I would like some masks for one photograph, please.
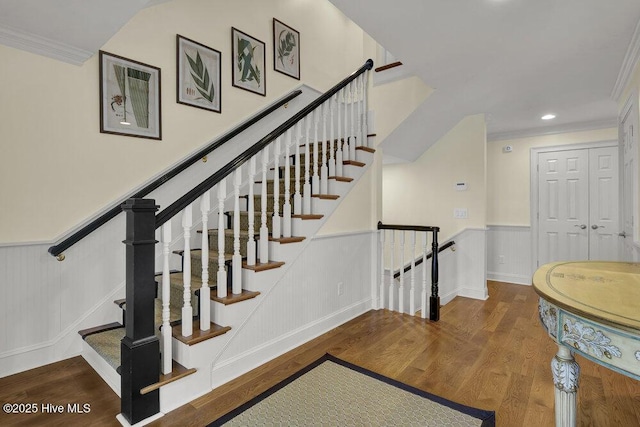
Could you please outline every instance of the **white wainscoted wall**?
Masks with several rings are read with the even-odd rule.
[[[530,285],[533,273],[532,268],[532,255],[531,226],[489,225],[487,232],[487,279],[492,280],[526,285]]]
[[[377,233],[370,231],[330,235],[316,236],[290,267],[283,278],[265,295],[259,297],[265,299],[243,325],[228,332],[233,335],[212,364],[212,389],[310,340],[371,309],[372,305],[371,285],[373,268],[371,254]]]

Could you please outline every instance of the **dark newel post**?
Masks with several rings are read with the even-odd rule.
[[[430,320],[437,321],[439,320],[440,304],[440,298],[438,294],[438,238],[437,236],[438,230],[437,228],[433,230],[432,251],[432,266],[431,277],[432,283],[431,287],[430,308]]]
[[[158,382],[160,373],[159,340],[154,331],[154,300],[156,292],[154,278],[155,230],[155,213],[158,209],[153,199],[129,199],[121,206],[126,215],[126,299],[126,335],[121,342],[121,412],[130,424],[135,424],[159,412],[159,389],[143,395],[139,394],[142,388]]]

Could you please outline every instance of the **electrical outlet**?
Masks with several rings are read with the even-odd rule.
[[[505,264],[505,259],[504,255],[499,255],[498,258],[498,263],[501,264]]]
[[[343,282],[339,282],[337,287],[338,289],[338,296],[344,295],[343,294],[343,290],[344,292],[343,286]]]

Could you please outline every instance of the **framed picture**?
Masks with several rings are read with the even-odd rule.
[[[221,114],[221,53],[214,49],[179,35],[177,35],[177,102],[183,104],[216,112]]]
[[[300,37],[299,32],[278,20],[273,18],[274,59],[274,70],[300,80]]]
[[[232,27],[232,85],[261,95],[266,97],[266,77],[265,68],[266,64],[265,53],[265,43],[248,35],[237,29]]]
[[[161,73],[159,68],[102,51],[99,53],[100,83],[100,132],[121,135],[161,140],[161,98],[160,85]]]

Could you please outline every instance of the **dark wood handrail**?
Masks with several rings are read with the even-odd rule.
[[[195,153],[173,168],[140,190],[123,198],[115,204],[104,213],[79,230],[75,232],[57,244],[49,247],[48,252],[53,256],[57,256],[122,212],[122,204],[127,200],[131,198],[142,198],[150,193],[201,159],[205,156],[218,148],[276,110],[301,94],[302,90],[295,90],[272,104],[200,150]]]
[[[439,253],[440,253],[449,248],[455,245],[455,241],[452,240],[439,247],[438,252]],[[423,257],[419,257],[414,260],[414,266],[417,266],[423,263]],[[411,263],[408,264],[408,265],[404,267],[404,272],[406,273],[410,271],[411,269]],[[427,254],[426,259],[429,259],[433,257],[433,253],[431,252]],[[394,273],[394,278],[398,278],[400,276],[400,272],[399,271],[396,273]]]
[[[439,227],[431,226],[404,225],[396,225],[384,224],[379,221],[377,227],[378,230],[385,229],[395,230],[410,231],[421,231],[430,232],[434,231],[439,232]]]
[[[160,227],[171,218],[176,215],[192,203],[199,197],[218,183],[230,174],[241,165],[257,154],[275,139],[292,127],[300,120],[317,108],[352,81],[362,74],[373,67],[373,61],[369,58],[364,65],[320,96],[293,116],[242,153],[215,173],[188,192],[156,215],[156,228]]]

